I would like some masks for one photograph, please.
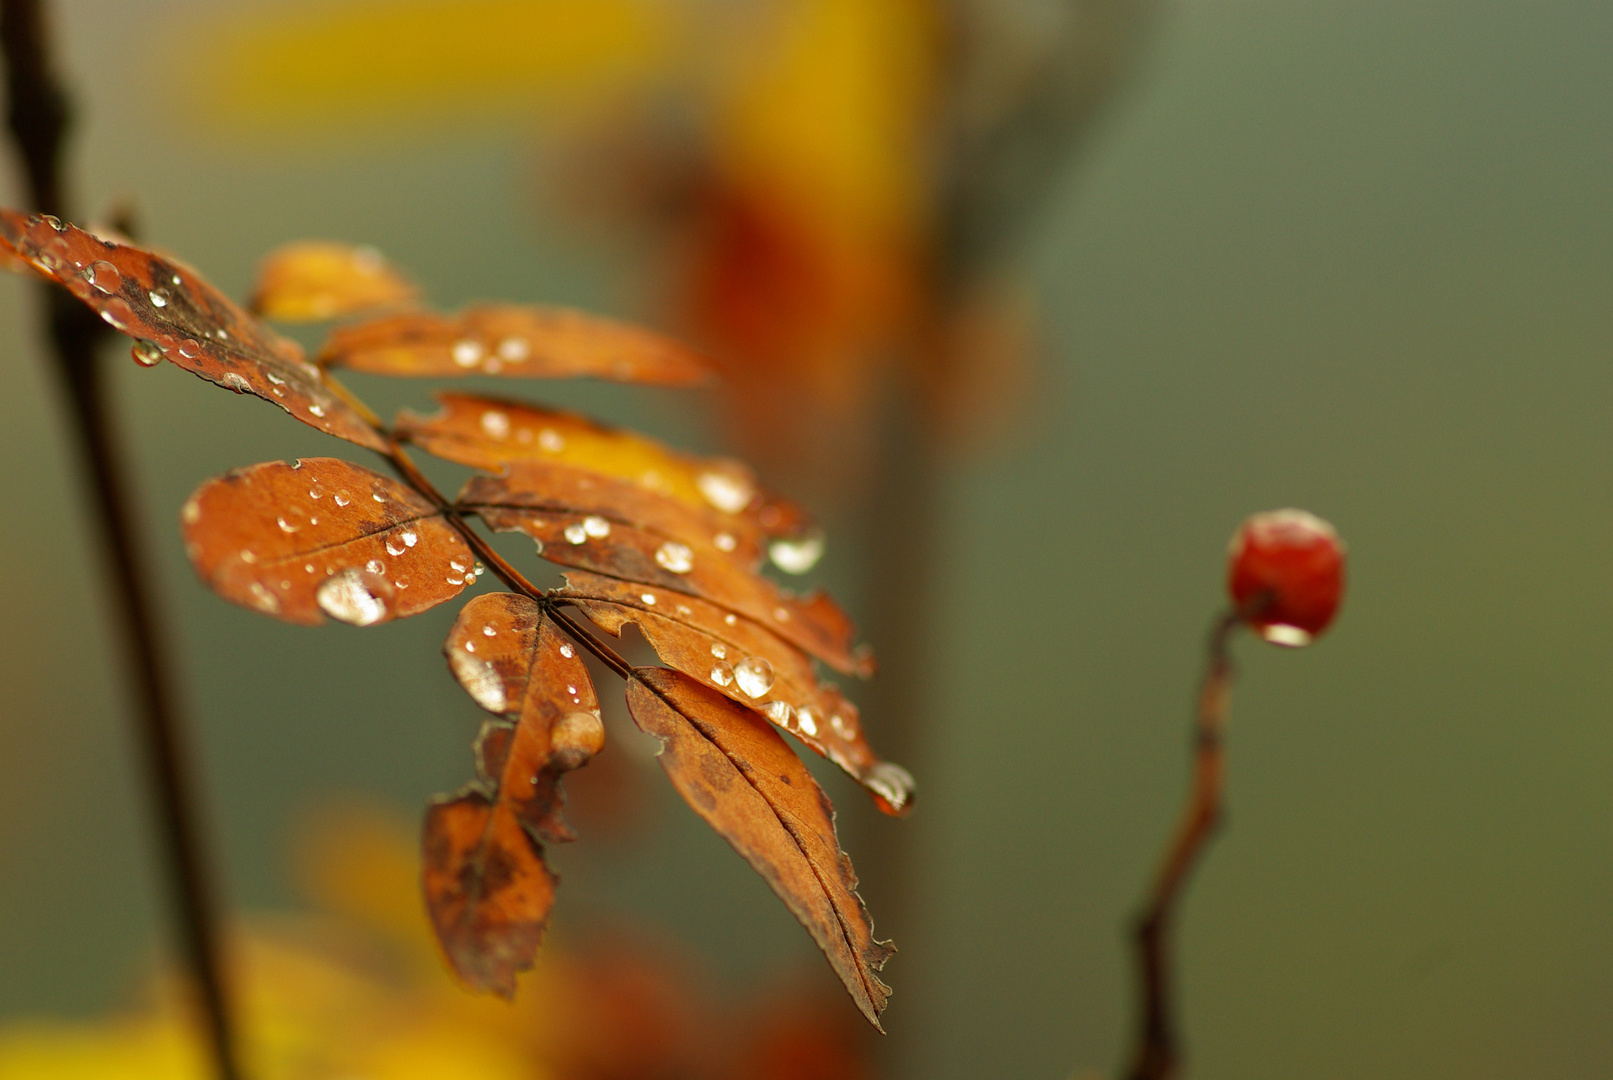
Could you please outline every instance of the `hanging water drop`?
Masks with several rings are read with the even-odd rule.
[[[890,811],[899,814],[905,813],[910,807],[915,787],[913,778],[904,768],[889,762],[880,762],[874,766],[863,780],[864,784],[889,807]]]
[[[755,494],[755,487],[748,477],[735,469],[723,470],[710,470],[700,473],[696,480],[697,487],[708,502],[720,510],[730,513],[736,513],[744,509],[751,501]]]
[[[789,723],[793,712],[792,708],[788,703],[781,701],[773,701],[768,704],[765,711],[768,717],[774,722],[782,725]]]
[[[677,542],[669,541],[662,544],[655,553],[655,559],[658,564],[672,573],[687,574],[692,568],[692,551],[688,546]]]
[[[250,392],[251,386],[245,378],[234,372],[227,372],[222,379],[222,384],[227,388],[237,393],[245,393]]]
[[[769,546],[769,556],[774,565],[784,572],[794,575],[807,573],[817,564],[823,553],[825,544],[824,535],[820,531],[814,530],[803,537],[792,539],[774,539]]]
[[[764,696],[772,688],[774,681],[774,674],[772,666],[765,658],[752,656],[742,659],[734,669],[735,680],[740,689],[748,696],[754,699]]]
[[[146,339],[139,339],[131,346],[131,356],[140,366],[151,367],[160,363],[164,357],[161,347],[154,342]]]
[[[802,733],[809,737],[816,737],[818,733],[818,725],[815,713],[809,706],[804,706],[797,710],[796,715],[798,726]]]

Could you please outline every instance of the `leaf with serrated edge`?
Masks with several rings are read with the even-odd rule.
[[[603,731],[597,699],[588,672],[573,646],[533,600],[513,593],[476,596],[460,613],[444,647],[455,677],[480,706],[506,719],[486,723],[477,746],[478,780],[457,795],[436,800],[428,810],[423,835],[423,887],[434,928],[454,969],[470,986],[512,996],[517,974],[531,967],[551,909],[558,879],[546,867],[542,843],[573,839],[562,817],[561,775],[583,764],[602,747]]]
[[[875,975],[895,949],[873,937],[873,924],[856,890],[857,881],[849,858],[840,850],[830,803],[805,766],[777,732],[754,713],[681,674],[658,668],[635,668],[627,686],[628,707],[638,727],[663,741],[659,762],[686,802],[755,868],[813,936],[865,1016],[877,1027],[891,989]]]
[[[812,518],[798,506],[759,487],[751,470],[740,461],[684,455],[634,432],[608,427],[573,413],[491,397],[445,392],[436,395],[444,409],[428,418],[404,409],[395,422],[394,433],[436,456],[495,473],[508,473],[506,487],[545,494],[556,489],[590,493],[597,506],[592,512],[653,524],[666,535],[712,543],[746,565],[756,565],[768,539],[799,540],[816,532]],[[594,482],[591,490],[579,487],[583,479]]]
[[[319,363],[384,375],[438,377],[478,374],[543,378],[591,377],[624,382],[685,386],[702,383],[710,372],[703,358],[677,342],[641,328],[568,309],[537,306],[490,304],[470,307],[457,314],[418,313],[398,314],[336,329],[318,354]]]
[[[411,302],[417,296],[418,288],[387,263],[374,248],[325,241],[309,240],[285,244],[273,251],[261,261],[250,307],[256,315],[284,322],[313,322],[333,319],[385,307],[393,307]]]
[[[325,614],[361,626],[414,615],[456,596],[475,576],[475,560],[463,538],[422,495],[375,472],[338,459],[310,458],[293,463],[269,462],[233,471],[202,484],[182,508],[185,549],[200,577],[225,599],[290,622],[318,626]]]
[[[874,793],[882,811],[903,815],[912,807],[913,783],[906,771],[877,757],[864,735],[857,707],[833,687],[819,683],[806,655],[746,618],[728,622],[723,609],[691,596],[651,607],[644,604],[638,586],[583,571],[566,573],[566,586],[553,595],[570,601],[601,628],[616,637],[625,623],[636,623],[663,663],[757,711],[816,752],[834,762]],[[766,660],[775,678],[769,690],[754,699],[744,692],[732,672],[746,657]]]
[[[385,451],[386,440],[353,408],[327,386],[319,369],[306,361],[299,346],[259,323],[187,266],[133,245],[114,242],[41,216],[0,209],[0,235],[41,272],[57,280],[119,332],[153,343],[165,358],[191,373],[238,393],[250,393],[272,403],[319,430],[371,449]]]
[[[549,561],[645,585],[642,595],[656,598],[645,603],[652,607],[679,594],[704,598],[769,628],[788,641],[840,671],[865,676],[873,672],[873,657],[865,650],[852,648],[854,629],[849,619],[830,598],[820,593],[802,600],[785,594],[775,584],[728,559],[708,545],[686,543],[687,561],[674,564],[688,567],[682,571],[668,568],[660,557],[667,540],[623,522],[599,518],[593,531],[585,531],[589,519],[578,513],[555,513],[490,505],[480,499],[487,478],[474,478],[463,491],[459,507],[478,515],[495,531],[521,531],[542,543],[541,555]]]

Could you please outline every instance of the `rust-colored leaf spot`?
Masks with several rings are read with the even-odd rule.
[[[684,455],[637,433],[605,426],[576,414],[508,400],[449,392],[438,394],[444,410],[427,418],[405,410],[398,418],[393,432],[439,457],[492,472],[524,473],[511,481],[510,487],[544,491],[560,487],[576,491],[586,479],[600,513],[626,520],[662,519],[672,538],[709,544],[747,565],[755,566],[771,541],[778,565],[792,573],[808,571],[822,550],[822,539],[810,516],[798,506],[761,488],[749,467],[735,460]],[[678,513],[664,507],[667,499],[679,505]]]
[[[417,297],[417,287],[389,264],[374,248],[323,241],[304,241],[287,244],[270,253],[261,263],[251,305],[254,314],[284,322],[309,322],[329,320],[371,310],[409,303]]]
[[[133,245],[114,242],[48,217],[0,209],[0,237],[38,270],[59,282],[98,313],[113,328],[135,339],[134,359],[150,367],[165,358],[188,371],[237,393],[250,393],[272,403],[317,429],[372,449],[385,450],[385,439],[325,383],[319,369],[306,361],[299,346],[256,321],[188,267]]]
[[[318,626],[326,615],[356,625],[369,625],[414,615],[454,597],[476,577],[475,559],[464,540],[424,496],[377,473],[338,459],[310,458],[292,464],[269,462],[233,471],[202,484],[183,507],[182,518],[186,550],[200,577],[225,599],[291,622]]]
[[[878,759],[865,737],[857,707],[833,687],[819,682],[806,655],[749,619],[728,620],[724,609],[693,597],[680,597],[672,604],[645,605],[639,585],[581,571],[566,574],[567,585],[554,595],[570,600],[599,627],[618,637],[623,624],[635,623],[664,663],[709,687],[757,711],[822,756],[832,760],[872,792],[883,811],[902,816],[913,807],[914,782],[904,768]]]
[[[502,592],[475,598],[462,610],[444,646],[455,677],[479,705],[505,719],[486,723],[477,744],[478,780],[459,794],[436,801],[428,810],[423,835],[423,886],[433,925],[455,971],[473,987],[511,997],[518,972],[530,969],[552,906],[557,879],[544,863],[542,843],[574,839],[562,816],[561,775],[586,763],[602,746],[604,733],[594,688],[575,647],[532,599]]]
[[[590,377],[626,382],[687,386],[704,381],[709,373],[705,361],[686,347],[653,332],[569,309],[514,305],[479,305],[456,314],[402,313],[335,329],[318,355],[319,363],[385,375],[442,377],[475,374],[546,378]]]
[[[805,766],[777,733],[752,711],[677,672],[656,668],[637,668],[627,686],[628,705],[638,727],[662,740],[661,765],[687,803],[745,858],[807,928],[866,1017],[877,1027],[891,990],[876,975],[894,950],[890,943],[874,939],[872,921],[856,890],[857,881],[850,860],[840,849],[829,801]]]

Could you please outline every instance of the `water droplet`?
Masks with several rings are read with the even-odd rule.
[[[182,278],[177,274],[173,274],[170,279],[172,284],[177,286],[182,284]]]
[[[414,530],[406,530],[401,533],[401,537],[407,547],[412,548],[418,543],[418,536]]]
[[[319,525],[319,518],[316,516],[310,516],[309,521],[310,524],[315,525]]]
[[[291,534],[297,532],[301,528],[301,524],[296,524],[289,521],[283,515],[276,518],[279,527],[284,533]]]
[[[464,573],[467,568],[456,560],[450,560],[449,564],[452,570],[458,573]]]
[[[571,658],[575,655],[573,647],[568,643],[562,643],[559,648],[560,654],[564,657]]]
[[[809,706],[803,706],[796,712],[797,724],[802,733],[809,737],[815,737],[818,733],[818,725],[815,713]]]
[[[131,348],[131,356],[140,366],[151,367],[160,363],[164,357],[161,347],[154,342],[146,339],[140,339],[135,342]]]
[[[864,779],[865,785],[888,804],[892,810],[901,813],[909,807],[914,791],[914,779],[904,768],[889,762],[880,762],[873,767]]]
[[[317,500],[323,497],[325,493],[324,489],[320,486],[316,484],[309,488],[308,494],[311,499]]]
[[[792,708],[788,703],[781,701],[773,701],[768,704],[765,711],[768,717],[777,724],[787,724],[790,720],[793,712]]]
[[[645,593],[641,595],[641,599],[644,604],[648,606],[654,606],[657,601],[655,594],[651,593]]]
[[[222,328],[218,328],[215,333],[217,338],[221,341],[228,339],[228,334],[226,330]]]
[[[326,579],[317,589],[316,598],[320,608],[333,618],[357,626],[373,625],[389,616],[388,602],[391,598],[393,589],[390,583],[376,574],[355,569],[347,569]]]
[[[273,614],[280,610],[280,600],[273,592],[260,583],[255,581],[249,584],[248,590],[256,607],[265,612]]]
[[[692,553],[690,548],[683,544],[669,541],[662,544],[655,553],[655,559],[658,564],[672,573],[687,574],[692,568]]]
[[[575,522],[566,526],[564,530],[564,538],[573,545],[579,545],[587,541],[587,532],[583,524],[579,522]]]
[[[478,705],[489,712],[502,713],[508,706],[508,696],[504,682],[490,662],[473,657],[460,650],[449,650],[450,666],[456,679]]]
[[[134,319],[133,311],[129,304],[120,297],[115,297],[105,304],[100,313],[103,320],[117,330],[122,331],[127,331]]]
[[[772,613],[773,617],[776,621],[784,622],[789,620],[790,616],[790,612],[786,608],[779,606],[774,609]]]
[[[551,746],[549,760],[556,767],[563,769],[576,768],[604,747],[605,733],[601,718],[597,712],[580,710],[566,714],[550,728]]]
[[[494,410],[488,410],[481,415],[481,428],[489,437],[502,440],[508,437],[510,430],[510,421],[508,415],[502,412]]]
[[[445,579],[447,584],[458,586],[465,584],[464,578],[460,576],[450,574]]]
[[[611,530],[611,525],[609,521],[602,517],[596,515],[584,518],[583,525],[588,536],[596,538],[609,537]]]
[[[224,374],[222,381],[224,386],[237,393],[243,393],[250,392],[251,386],[245,378],[234,372],[229,372]]]
[[[306,573],[312,574],[315,572],[316,568],[313,563],[309,562],[304,564],[304,569]]]
[[[825,541],[821,531],[814,530],[805,536],[794,539],[774,539],[769,546],[769,556],[774,565],[786,573],[797,575],[807,573],[817,564],[824,551]]]
[[[380,559],[372,559],[367,562],[365,569],[374,574],[383,574],[385,571],[385,565]]]
[[[540,448],[546,452],[557,453],[563,450],[565,446],[565,439],[556,431],[550,428],[545,428],[540,431],[538,438]]]
[[[238,556],[243,563],[254,564],[258,561],[255,553],[249,549],[243,549]]]
[[[711,655],[718,659],[724,659],[727,654],[727,649],[722,643],[714,643],[711,647]]]
[[[692,614],[692,609],[684,604],[678,604],[675,609],[680,616],[688,616]]]
[[[479,342],[467,339],[457,342],[452,348],[451,353],[454,363],[460,367],[469,368],[475,367],[482,359],[484,355],[484,348]]]
[[[516,363],[526,360],[530,354],[530,346],[525,339],[513,336],[502,339],[497,348],[498,356],[508,362]]]
[[[496,628],[490,624],[485,624],[482,629],[483,636],[491,637],[496,636],[497,632]]]
[[[349,496],[344,492],[339,492],[332,498],[338,507],[344,507],[350,504],[351,500]]]
[[[154,289],[147,294],[152,305],[158,308],[166,307],[169,301],[169,296],[165,289]]]
[[[736,513],[744,509],[755,495],[754,485],[748,477],[736,469],[723,470],[708,470],[698,475],[696,483],[703,496],[715,507],[729,513]]]
[[[734,670],[728,663],[719,663],[714,665],[710,673],[710,680],[723,688],[729,686],[734,680]]]
[[[474,642],[465,642],[464,647],[465,651],[471,653],[475,653],[475,646]]]
[[[396,534],[392,534],[387,537],[385,541],[385,549],[389,555],[396,557],[403,555],[408,548],[402,542],[400,537]]]
[[[399,577],[401,578],[396,579],[394,583],[397,589],[405,589],[409,587],[407,579]]]
[[[316,403],[309,406],[308,411],[314,416],[318,418],[323,418],[326,414],[325,408],[321,405]]]
[[[1270,624],[1258,628],[1261,637],[1268,642],[1285,647],[1302,647],[1310,644],[1314,639],[1314,635],[1299,627],[1283,624]]]
[[[764,696],[773,687],[774,677],[772,665],[765,658],[752,656],[742,659],[734,670],[735,680],[741,690],[752,699]]]
[[[189,338],[185,338],[179,345],[177,349],[180,356],[187,359],[193,359],[197,357],[201,354],[201,346],[197,340]]]
[[[372,494],[372,500],[379,504],[384,504],[386,500],[385,496],[378,492]]]
[[[732,534],[725,532],[716,534],[712,543],[720,550],[724,552],[732,552],[736,549],[737,543],[736,539]]]
[[[733,614],[729,614],[724,617],[725,624],[729,626],[733,626],[737,625],[737,617]]]
[[[842,736],[849,737],[852,729],[850,725],[844,717],[837,713],[832,715],[830,720],[830,724],[834,731]]]
[[[181,513],[182,521],[188,525],[193,525],[200,519],[201,511],[199,504],[195,498],[190,498],[183,504]]]
[[[122,279],[120,272],[111,263],[104,261],[95,261],[88,268],[85,275],[90,284],[101,293],[109,295],[118,292],[121,287]]]

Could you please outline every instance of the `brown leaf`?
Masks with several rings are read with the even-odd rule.
[[[233,471],[202,484],[182,508],[183,530],[187,553],[201,578],[225,599],[294,623],[319,625],[325,614],[356,625],[370,625],[416,614],[456,596],[476,576],[475,560],[464,540],[423,495],[370,470],[334,458],[309,458],[290,464],[272,461]]]
[[[415,285],[390,266],[375,249],[325,241],[302,241],[284,245],[269,254],[261,263],[250,309],[260,316],[287,322],[312,322],[332,319],[374,309],[408,303],[415,299],[418,291]]]
[[[783,638],[842,672],[867,676],[873,672],[873,658],[867,650],[853,647],[854,627],[839,606],[822,592],[802,600],[786,594],[776,585],[733,561],[714,547],[687,539],[678,541],[593,512],[594,503],[571,504],[558,509],[526,509],[523,502],[556,507],[558,493],[510,489],[504,477],[474,477],[463,489],[458,506],[479,516],[496,531],[522,531],[542,543],[541,554],[550,561],[648,586],[640,594],[647,606],[680,602],[679,594],[704,598],[770,629]]]
[[[760,488],[751,470],[739,461],[683,455],[637,433],[607,427],[575,414],[508,400],[449,392],[436,395],[445,408],[438,415],[426,418],[405,410],[394,425],[394,432],[439,457],[496,473],[546,464],[510,486],[545,491],[559,484],[574,490],[586,479],[597,487],[598,512],[625,520],[664,518],[673,538],[710,542],[743,563],[754,567],[770,539],[781,567],[791,572],[806,572],[822,551],[822,538],[809,515],[798,506]],[[681,511],[657,510],[665,499],[677,503]]]
[[[0,236],[41,272],[61,283],[117,330],[137,339],[132,354],[148,367],[165,357],[183,369],[235,392],[255,394],[319,430],[372,449],[385,450],[385,440],[363,416],[327,386],[319,369],[306,361],[299,346],[257,322],[188,267],[136,246],[111,241],[48,217],[0,209]]]
[[[399,314],[336,329],[319,353],[319,363],[385,375],[441,377],[480,374],[543,378],[584,377],[675,386],[695,385],[705,380],[709,369],[702,358],[678,343],[641,328],[563,308],[489,304],[470,307],[457,314],[415,313]]]
[[[766,629],[745,618],[728,622],[723,609],[693,597],[668,605],[645,606],[637,585],[581,571],[566,574],[567,586],[554,594],[571,601],[607,633],[619,636],[623,624],[635,623],[665,664],[759,712],[819,754],[831,760],[873,792],[882,810],[899,816],[912,808],[913,780],[902,767],[879,760],[864,736],[857,707],[833,687],[818,683],[809,658]]]
[[[832,806],[803,763],[774,730],[750,710],[676,672],[655,668],[636,668],[628,685],[628,706],[639,728],[663,740],[659,762],[688,804],[751,863],[809,931],[869,1021],[877,1026],[891,990],[876,975],[895,949],[874,938],[872,923],[856,889],[857,881],[849,859],[840,849],[834,828]]]
[[[428,809],[423,836],[423,887],[434,927],[454,970],[474,987],[512,997],[517,974],[532,967],[559,881],[544,863],[542,841],[561,842],[575,838],[562,819],[561,775],[582,765],[602,747],[604,734],[597,699],[587,670],[574,647],[534,600],[501,592],[475,597],[460,613],[444,647],[455,677],[480,706],[506,719],[485,724],[477,746],[478,780],[459,794],[439,800]]]

